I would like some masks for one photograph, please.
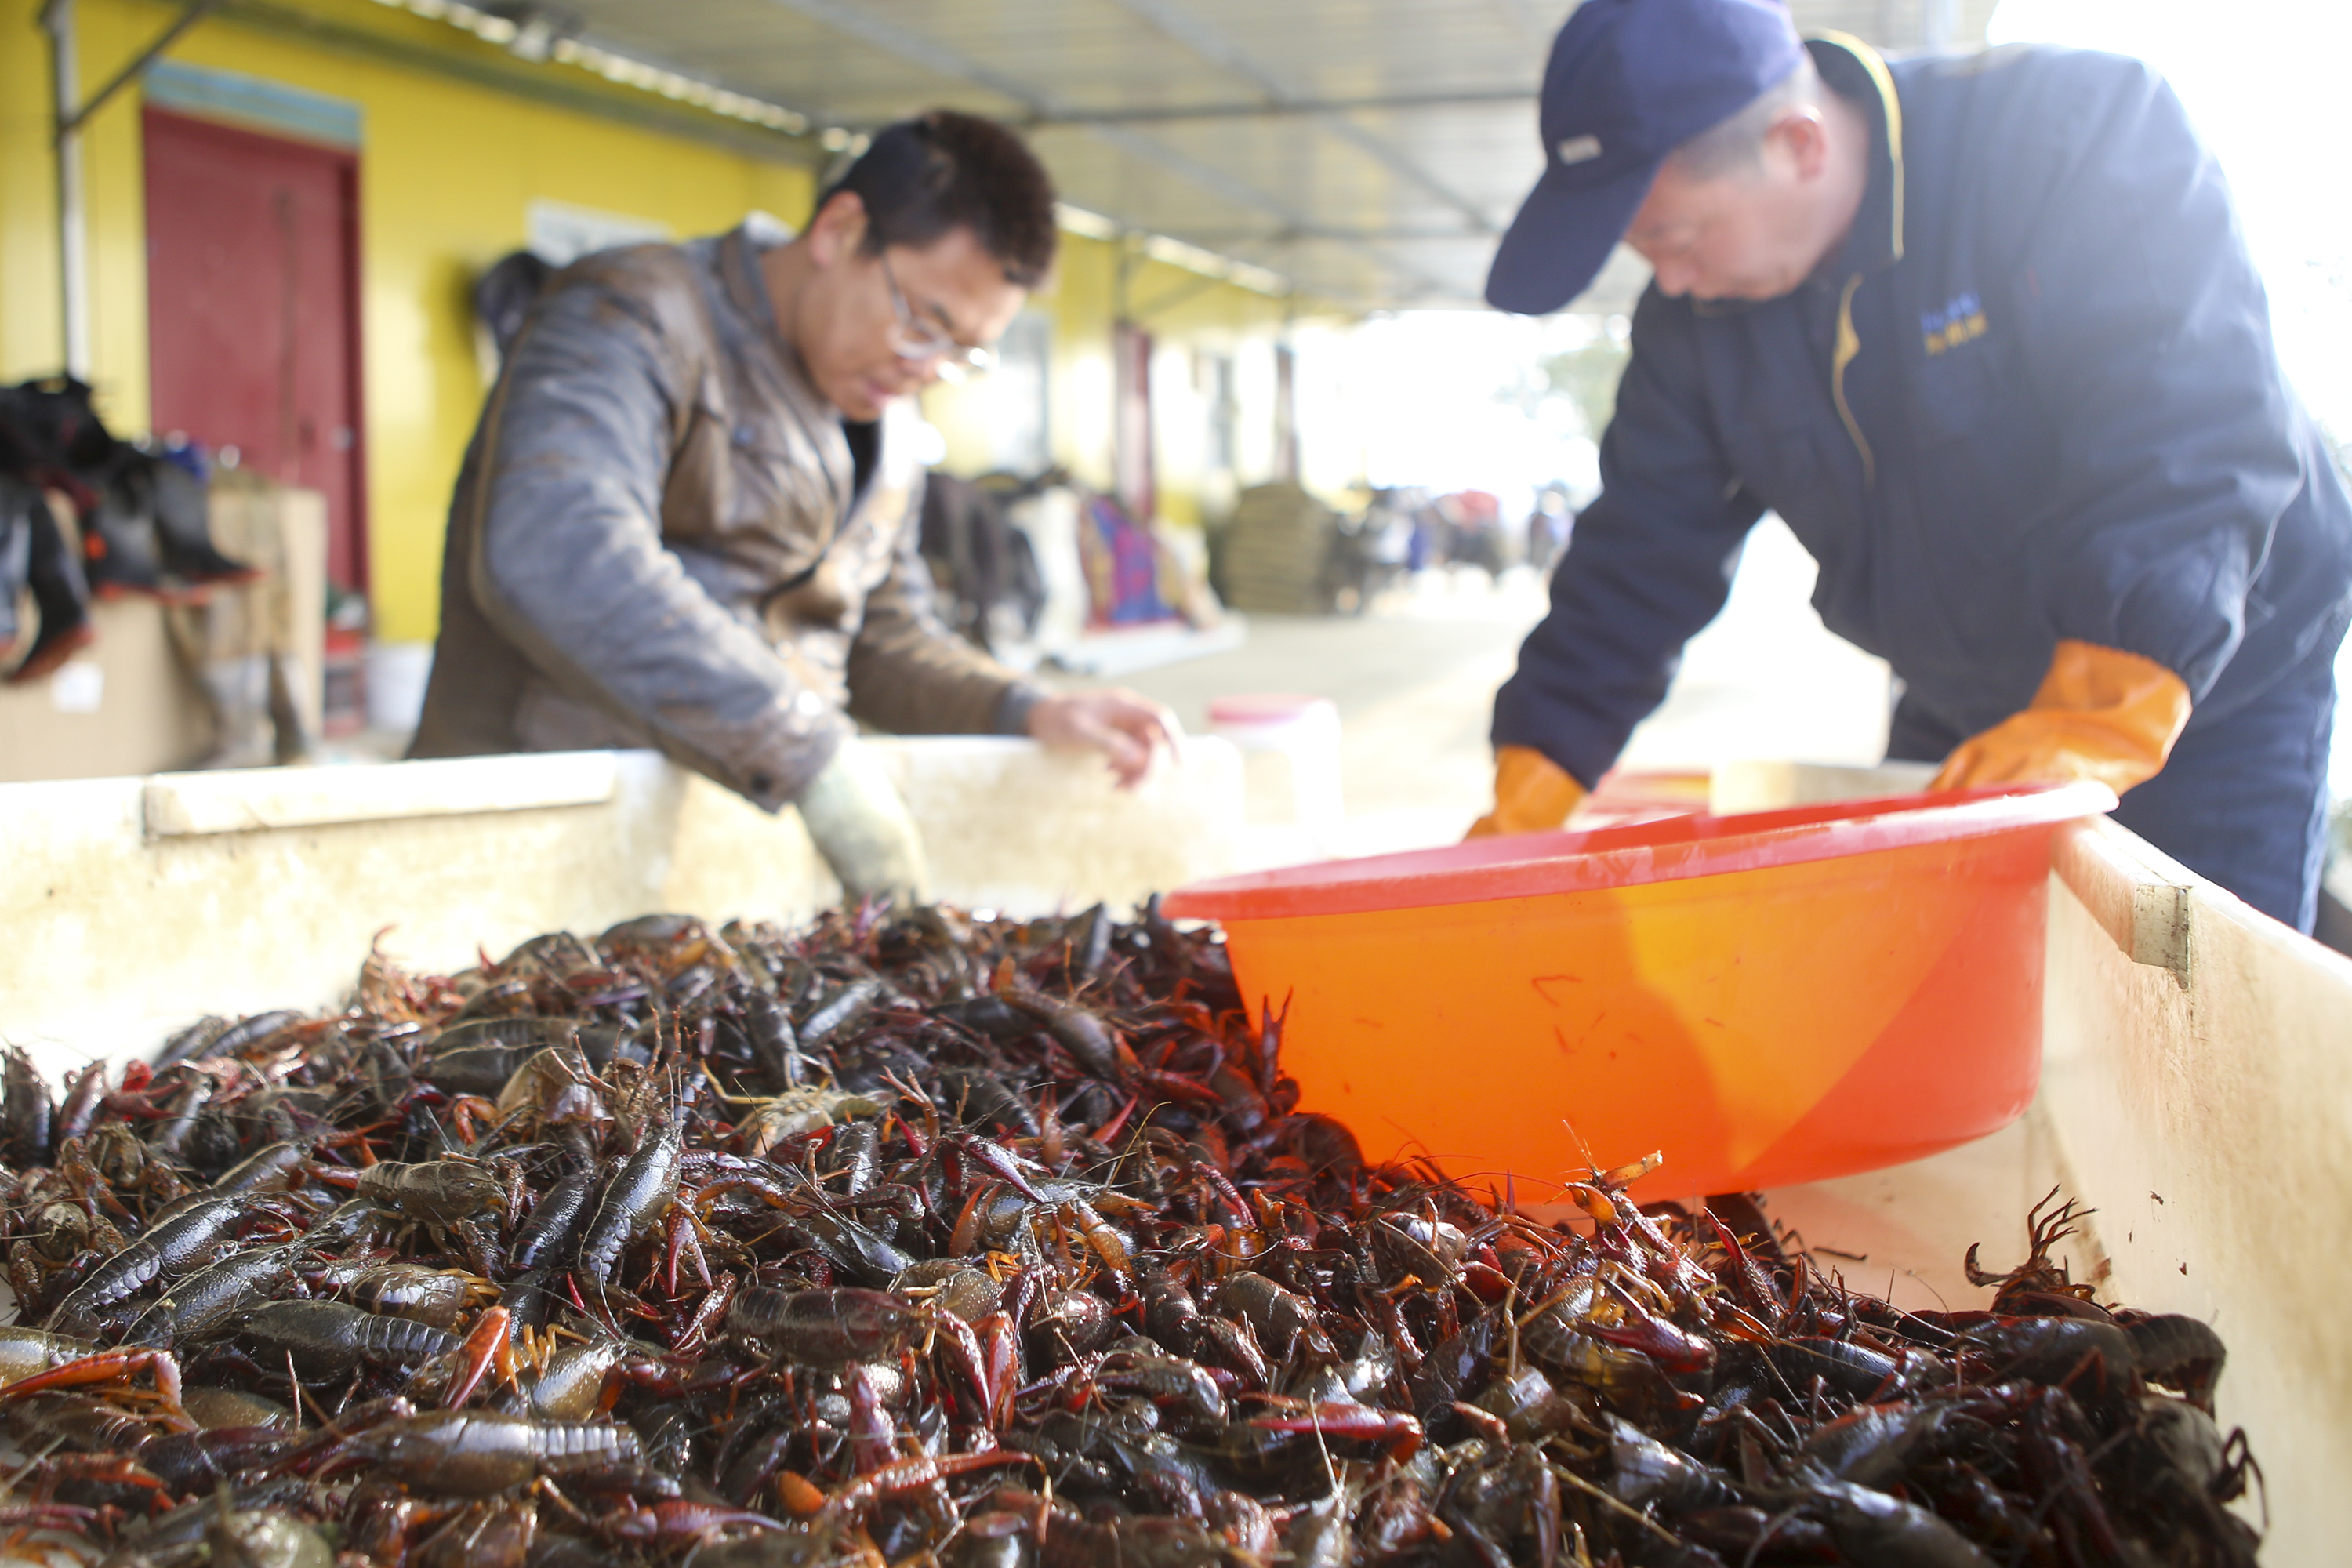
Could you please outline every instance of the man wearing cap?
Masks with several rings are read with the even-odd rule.
[[[1496,701],[1496,805],[1474,835],[1557,827],[1664,694],[1684,643],[1719,611],[1748,530],[1772,509],[1820,563],[1814,604],[1829,628],[1888,660],[1901,682],[1888,755],[1943,763],[1935,787],[2090,777],[2123,795],[2117,819],[2263,911],[2309,931],[2323,850],[2335,653],[2352,616],[2352,510],[2327,448],[2278,368],[2263,294],[2221,174],[2162,79],[2130,58],[2042,47],[1894,63],[1841,35],[1801,44],[1773,0],[1584,0],[1556,40],[1540,104],[1547,168],[1495,258],[1487,298],[1515,312],[1557,310],[1585,288],[1621,237],[1653,265],[1601,460],[1604,492],[1582,514],[1551,585],[1551,605]]]

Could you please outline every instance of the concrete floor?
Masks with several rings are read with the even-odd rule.
[[[1541,585],[1530,573],[1511,571],[1498,585],[1482,573],[1431,574],[1388,595],[1363,617],[1251,616],[1244,647],[1101,683],[1124,685],[1168,704],[1191,731],[1205,731],[1209,701],[1232,693],[1305,693],[1331,699],[1341,716],[1340,774],[1347,821],[1322,846],[1328,853],[1366,854],[1452,843],[1491,802],[1491,752],[1487,739],[1494,690],[1514,669],[1518,646],[1546,607]],[[1635,769],[1702,769],[1720,760],[1777,758],[1838,763],[1875,763],[1883,753],[1889,694],[1885,666],[1827,633],[1808,605],[1815,566],[1776,519],[1754,534],[1723,615],[1692,642],[1665,704],[1634,732],[1621,765]]]

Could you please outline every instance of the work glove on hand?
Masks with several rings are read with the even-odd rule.
[[[1472,838],[1559,829],[1588,792],[1574,778],[1535,748],[1506,744],[1496,749],[1496,807],[1472,826],[1465,837]]]
[[[855,738],[845,740],[795,804],[812,839],[842,884],[847,900],[887,896],[904,908],[928,898],[928,874],[919,833],[876,755]]]
[[[2191,713],[2191,698],[2184,682],[2169,669],[2140,655],[2067,638],[2059,642],[2052,666],[2029,708],[1965,742],[1952,752],[1928,788],[1941,790],[2000,783],[2096,780],[2119,795],[2159,773]]]

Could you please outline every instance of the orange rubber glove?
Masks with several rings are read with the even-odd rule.
[[[2029,708],[1965,742],[1948,758],[1929,787],[1932,791],[2000,783],[2098,780],[2119,795],[2159,773],[2190,714],[2191,695],[2175,673],[2143,656],[2067,638],[2058,644],[2052,666]]]
[[[1538,751],[1526,746],[1507,745],[1496,748],[1495,808],[1472,826],[1466,837],[1472,838],[1559,829],[1588,792],[1580,783]]]

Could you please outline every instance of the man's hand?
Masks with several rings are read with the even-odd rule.
[[[2067,638],[2058,643],[2051,668],[2029,709],[1966,741],[1952,752],[1929,787],[1931,792],[2003,783],[2097,780],[2119,795],[2159,772],[2191,714],[2191,694],[2178,675],[2143,656]]]
[[[1103,752],[1121,788],[1132,788],[1149,774],[1160,748],[1173,752],[1181,731],[1172,712],[1125,689],[1052,695],[1035,703],[1027,716],[1027,732],[1048,747],[1092,749]]]
[[[928,875],[919,833],[891,781],[872,752],[854,736],[844,740],[833,757],[795,803],[810,837],[843,886],[846,900],[887,897],[902,909],[926,900]]]
[[[1470,839],[1559,829],[1587,792],[1579,782],[1538,750],[1526,746],[1507,744],[1496,748],[1495,808],[1474,823],[1465,837]]]

